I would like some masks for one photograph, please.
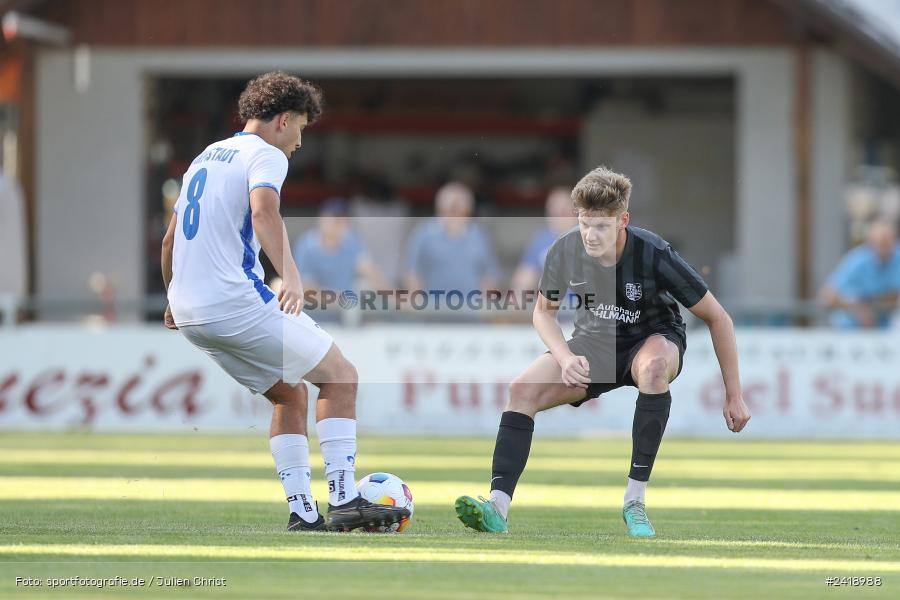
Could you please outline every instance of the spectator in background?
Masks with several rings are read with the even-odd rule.
[[[526,248],[511,281],[512,288],[516,290],[536,290],[544,264],[547,252],[556,239],[578,224],[574,213],[570,189],[558,187],[551,190],[547,198],[545,206],[546,227],[535,234]]]
[[[898,249],[896,228],[893,222],[882,219],[873,222],[867,230],[867,242],[849,251],[829,278],[821,293],[821,298],[826,307],[834,309],[829,320],[833,326],[843,328],[883,328],[888,326],[891,314],[896,309],[900,287],[900,249]]]
[[[317,228],[302,235],[295,244],[293,251],[305,290],[329,290],[338,293],[348,290],[356,290],[359,277],[365,279],[367,285],[383,290],[386,285],[382,277],[369,258],[363,245],[354,231],[350,227],[347,204],[343,199],[335,198],[325,202],[320,211]]]
[[[442,290],[447,291],[457,290],[465,294],[475,290],[481,290],[495,287],[498,279],[497,262],[489,240],[481,227],[471,221],[474,202],[472,191],[462,183],[452,182],[443,186],[436,194],[436,217],[418,225],[411,234],[405,253],[405,284],[408,289]]]

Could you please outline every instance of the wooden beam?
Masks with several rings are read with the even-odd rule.
[[[808,40],[802,37],[795,46],[794,127],[794,148],[796,172],[795,209],[795,258],[796,296],[804,301],[812,296],[811,282],[812,214],[811,191],[812,164],[811,97],[812,81],[811,48]]]

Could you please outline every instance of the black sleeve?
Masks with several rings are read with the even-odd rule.
[[[568,289],[568,277],[564,247],[565,238],[560,238],[548,249],[538,288],[541,294],[546,298],[554,302],[560,302],[565,296]]]
[[[684,260],[674,249],[667,245],[665,249],[658,252],[656,271],[662,288],[669,292],[678,302],[687,308],[691,307],[701,300],[708,290],[707,284],[691,265]]]

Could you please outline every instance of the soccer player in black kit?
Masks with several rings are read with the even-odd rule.
[[[651,538],[656,534],[645,512],[645,490],[668,419],[671,403],[669,384],[680,372],[686,344],[685,328],[676,300],[708,325],[727,393],[723,413],[729,431],[740,432],[751,417],[741,395],[733,322],[694,269],[664,240],[650,231],[631,226],[628,209],[631,184],[628,178],[601,166],[584,176],[571,193],[579,225],[560,237],[548,251],[532,322],[548,349],[509,385],[509,400],[501,419],[493,457],[490,500],[461,495],[455,505],[458,518],[468,527],[485,532],[506,532],[510,502],[529,455],[536,413],[565,404],[577,406],[608,391],[627,385],[638,388],[632,433],[633,446],[622,515],[630,536]],[[561,302],[566,300],[567,288],[578,298],[574,336],[566,341],[556,318]]]

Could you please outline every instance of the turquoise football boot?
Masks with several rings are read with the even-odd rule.
[[[623,519],[627,527],[628,534],[633,537],[651,538],[655,536],[655,531],[646,514],[644,503],[635,500],[626,504],[623,509]]]
[[[455,508],[458,518],[465,526],[482,532],[495,533],[508,533],[507,522],[494,505],[493,501],[487,500],[481,497],[477,500],[469,496],[460,496],[455,503]]]

